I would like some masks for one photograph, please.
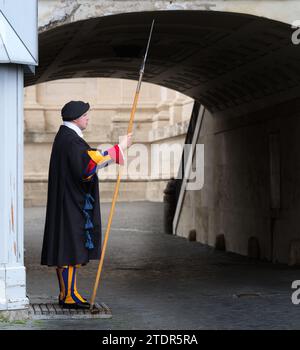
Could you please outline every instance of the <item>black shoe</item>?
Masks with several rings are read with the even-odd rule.
[[[89,309],[90,307],[90,303],[86,302],[87,303],[74,303],[70,304],[68,303],[64,303],[63,300],[60,304],[63,308],[68,309]]]

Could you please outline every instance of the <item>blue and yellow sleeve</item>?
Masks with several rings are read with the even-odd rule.
[[[97,170],[105,167],[112,163],[121,164],[125,163],[124,162],[123,153],[119,145],[116,145],[111,148],[103,152],[102,152],[98,150],[88,150],[87,149],[86,154],[89,158],[88,164],[84,172],[83,177],[83,181],[90,181],[93,177]]]

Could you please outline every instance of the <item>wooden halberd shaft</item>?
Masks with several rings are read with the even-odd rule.
[[[118,168],[118,175],[111,206],[107,227],[105,234],[101,255],[99,263],[92,295],[90,302],[90,309],[92,310],[94,306],[95,302],[96,295],[98,288],[104,260],[106,250],[112,221],[114,213],[115,205],[117,198],[119,190],[120,182],[121,178],[122,168]],[[152,23],[149,36],[145,54],[141,67],[139,76],[139,80],[137,86],[135,94],[129,122],[128,126],[127,133],[131,133],[133,127],[133,123],[137,105],[145,66],[151,38],[154,24],[154,19]]]

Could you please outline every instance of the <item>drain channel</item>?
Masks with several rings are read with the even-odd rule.
[[[90,310],[80,309],[65,309],[61,306],[57,304],[53,303],[35,303],[30,305],[29,310],[29,314],[30,318],[37,320],[50,319],[88,319],[111,318],[112,314],[110,308],[106,304],[102,303],[96,304],[96,306],[99,312],[91,314]]]

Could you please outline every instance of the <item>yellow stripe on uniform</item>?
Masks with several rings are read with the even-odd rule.
[[[71,288],[73,273],[73,266],[69,266],[68,271],[68,282],[67,293],[65,301],[65,303],[73,304],[75,303],[72,297],[71,292]]]
[[[78,292],[77,290],[76,277],[77,277],[75,274],[74,289],[74,293],[77,298],[82,302],[84,303],[87,301],[85,300],[84,300]]]
[[[97,165],[107,161],[111,160],[111,157],[109,155],[105,156],[102,155],[101,152],[97,151],[95,151],[89,150],[91,151],[87,151],[87,152],[89,156]]]

